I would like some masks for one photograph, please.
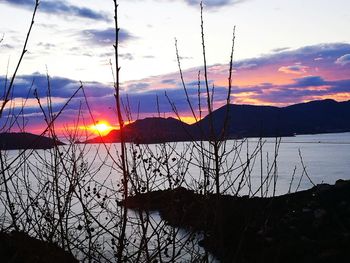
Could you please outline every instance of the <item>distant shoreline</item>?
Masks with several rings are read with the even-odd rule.
[[[344,131],[342,132],[327,132],[323,133],[305,134],[299,134],[287,136],[283,136],[277,137],[273,136],[265,137],[254,137],[234,138],[228,138],[225,140],[237,140],[250,139],[254,139],[259,140],[260,138],[265,139],[282,138],[294,138],[298,136],[303,136],[307,135],[310,136],[325,135],[329,134],[329,135],[350,133],[350,131]],[[184,141],[172,141],[157,143],[144,143],[150,145],[154,144],[169,143],[176,143],[195,142],[199,140],[188,140]],[[76,143],[83,144],[92,144],[90,145],[99,144],[118,144],[121,142],[98,142],[92,143],[78,142]],[[341,143],[331,142],[324,142],[322,143],[333,144],[350,144],[350,142]],[[298,142],[294,142],[282,141],[282,143],[300,143]],[[299,142],[302,143],[311,143],[309,144],[315,143],[319,143],[317,142]],[[265,142],[268,143],[275,143],[273,142]],[[207,142],[209,140],[202,140]],[[132,142],[126,142],[129,143],[134,143]]]

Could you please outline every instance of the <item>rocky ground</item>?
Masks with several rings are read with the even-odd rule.
[[[8,233],[0,232],[0,262],[7,263],[64,263],[76,263],[78,262],[71,254],[67,252],[55,245],[46,242],[40,241],[25,234],[21,232],[16,232]]]
[[[132,209],[153,210],[158,210],[163,218],[168,224],[188,229],[192,231],[204,231],[204,238],[199,244],[214,255],[222,262],[341,262],[350,262],[350,181],[338,180],[335,185],[321,184],[308,190],[276,197],[266,198],[255,198],[210,195],[206,196],[197,194],[183,188],[178,189],[152,192],[131,197],[124,201],[124,205]]]

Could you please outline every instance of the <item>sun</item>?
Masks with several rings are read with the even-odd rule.
[[[98,135],[103,135],[101,136],[107,135],[110,131],[114,129],[114,127],[110,125],[107,121],[99,121],[95,124],[88,126],[88,130],[89,130]]]

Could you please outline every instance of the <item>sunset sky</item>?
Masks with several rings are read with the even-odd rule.
[[[205,31],[210,84],[216,87],[215,96],[217,108],[224,101],[227,89],[228,66],[233,26],[237,26],[234,59],[233,91],[232,98],[233,103],[283,106],[316,99],[332,98],[339,101],[350,100],[350,0],[206,0],[204,9]],[[114,30],[113,25],[113,0],[41,0],[33,31],[28,44],[28,51],[19,70],[13,95],[12,105],[18,110],[33,83],[44,103],[47,90],[46,70],[48,70],[51,82],[54,110],[58,110],[83,82],[88,99],[95,121],[107,121],[116,126],[111,68],[109,62],[113,57]],[[197,75],[202,66],[199,0],[120,0],[119,17],[121,45],[120,55],[122,94],[128,97],[134,119],[158,115],[156,105],[157,95],[162,116],[173,116],[170,105],[164,95],[165,91],[186,121],[190,121],[189,108],[185,101],[177,66],[174,41],[177,37],[185,79],[191,99],[197,105]],[[3,93],[7,71],[11,75],[17,62],[31,18],[35,0],[0,0],[0,62],[0,86]],[[60,126],[70,127],[77,119],[77,111],[81,107],[86,125],[91,125],[92,121],[80,91],[57,121]],[[31,89],[24,113],[28,130],[38,133],[43,127],[43,118]]]

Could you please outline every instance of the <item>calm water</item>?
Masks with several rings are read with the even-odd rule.
[[[280,188],[280,193],[283,193],[289,186],[290,180],[293,173],[294,167],[297,167],[296,172],[296,177],[300,176],[302,171],[302,167],[299,155],[299,148],[307,173],[315,184],[324,183],[334,184],[337,179],[350,179],[350,133],[338,133],[336,134],[301,135],[293,137],[288,137],[282,138],[278,158],[278,173],[279,177],[278,184]],[[274,139],[267,139],[266,146],[266,151],[273,152]],[[300,189],[305,189],[311,187],[312,185],[307,178],[303,178]]]
[[[262,151],[257,151],[254,156],[254,150],[259,149],[259,139],[251,138],[241,144],[233,140],[227,141],[227,150],[237,148],[234,152],[228,156],[226,161],[221,168],[223,172],[230,171],[221,178],[233,182],[237,178],[241,178],[244,168],[246,173],[243,183],[244,187],[239,194],[249,194],[248,185],[254,193],[261,184],[261,174],[265,180],[267,176],[271,181],[274,174],[277,178],[276,194],[283,194],[288,191],[294,172],[294,177],[291,190],[301,190],[309,188],[313,185],[307,177],[305,171],[309,176],[314,184],[327,183],[333,184],[337,179],[350,179],[350,133],[335,133],[331,134],[303,135],[281,138],[276,160],[277,164],[276,169],[272,169],[275,154],[276,138],[264,138]],[[84,161],[89,171],[88,176],[92,179],[108,187],[117,188],[120,183],[121,175],[116,163],[118,156],[119,144],[108,144],[107,146],[95,144],[96,145],[82,145],[74,154],[82,153]],[[171,164],[170,173],[173,180],[175,176],[183,175],[182,186],[195,189],[202,178],[202,171],[198,166],[198,151],[193,147],[195,143],[189,142],[168,144],[166,148],[168,159],[177,159]],[[155,144],[153,145],[142,145],[131,150],[132,145],[128,145],[130,158],[132,152],[137,152],[140,158],[137,163],[140,179],[151,181],[150,190],[168,187],[164,165],[160,164],[165,158],[164,146]],[[51,159],[51,153],[47,150],[39,150],[29,157],[27,165],[47,169],[47,164]],[[160,178],[156,176],[150,176],[155,167],[159,168],[164,178]],[[19,151],[8,151],[9,161],[17,155]],[[147,169],[151,162],[145,164],[142,160],[150,157],[153,156],[151,168]],[[245,166],[247,152],[251,159],[249,169]],[[305,172],[302,165],[299,150],[304,163]],[[237,189],[238,180],[232,185]],[[67,146],[63,146],[61,152],[65,152]],[[209,147],[207,142],[204,147]],[[163,159],[159,161],[158,157]]]
[[[263,193],[272,196],[274,177],[276,181],[275,194],[278,195],[296,191],[311,188],[313,184],[326,183],[334,184],[337,179],[350,179],[350,133],[341,133],[339,134],[302,135],[282,138],[276,157],[277,165],[273,168],[273,162],[275,155],[276,139],[272,138],[262,139],[262,151],[254,151],[260,147],[259,139],[251,138],[246,141],[227,141],[227,151],[234,149],[222,166],[222,190],[228,185],[232,187],[225,193],[234,194],[240,186],[239,195],[251,194],[261,195],[261,177],[264,182]],[[198,166],[199,158],[195,147],[196,143],[190,142],[183,143],[169,143],[164,149],[164,145],[128,145],[129,157],[135,152],[138,173],[144,186],[148,181],[150,190],[169,187],[163,164],[166,154],[170,164],[169,172],[174,180],[179,175],[183,180],[181,185],[196,190],[202,180],[202,171]],[[72,156],[83,156],[82,160],[77,162],[77,167],[85,167],[84,177],[80,181],[84,186],[84,190],[88,186],[100,188],[102,194],[108,194],[111,198],[112,205],[120,187],[121,175],[117,164],[119,144],[99,145],[95,145],[78,145],[79,149],[70,150],[72,155],[63,157],[68,160],[67,170],[71,171],[69,159]],[[26,182],[30,183],[30,191],[36,194],[38,188],[42,188],[44,180],[52,180],[52,152],[45,150],[38,150],[26,160],[26,169],[20,169],[12,172],[16,175],[14,181],[23,192],[18,200],[24,200],[28,189],[19,178],[23,176],[27,178]],[[92,206],[91,211],[96,213],[107,226],[115,227],[113,221],[105,222],[98,206]],[[75,215],[80,215],[81,209],[78,202],[73,205],[71,213]],[[15,158],[19,151],[8,151],[7,156],[8,160]],[[156,212],[151,218],[157,227],[161,221]],[[189,235],[185,230],[177,234],[177,240],[184,240],[184,236]],[[79,216],[73,216],[70,225],[77,225],[80,221]],[[190,251],[196,250],[198,254],[204,253],[201,247],[193,246]],[[0,213],[7,217],[4,207],[0,204]],[[59,151],[63,153],[68,152],[68,146],[63,146]],[[59,170],[63,174],[60,180],[64,183],[66,179],[64,170]],[[101,234],[100,239],[109,238],[108,234]],[[246,164],[247,154],[251,160],[248,167]],[[127,230],[129,236],[133,236],[135,232]],[[157,175],[152,174],[156,167],[159,171]],[[143,161],[152,157],[152,162]],[[299,151],[302,157],[304,168],[301,162]],[[133,217],[131,210],[129,217]],[[204,147],[209,147],[207,142]],[[270,182],[268,187],[266,182]],[[133,229],[132,224],[129,229]],[[310,178],[306,176],[305,171]]]
[[[277,179],[276,188],[276,194],[282,194],[287,193],[294,173],[294,177],[291,189],[291,191],[307,189],[314,186],[307,177],[305,171],[309,176],[314,184],[327,183],[333,184],[337,179],[350,179],[350,133],[334,133],[332,134],[302,135],[281,138],[281,142],[278,150],[276,172]],[[249,195],[248,186],[250,184],[253,192],[259,189],[261,182],[261,171],[264,179],[268,176],[272,179],[274,169],[272,169],[268,175],[268,166],[271,170],[275,154],[276,138],[264,138],[262,151],[257,153],[255,157],[251,157],[251,163],[248,169],[251,169],[249,182],[244,179],[244,186],[240,193]],[[113,162],[106,152],[106,149],[100,145],[91,145],[88,152],[87,159],[93,160],[93,168],[102,165],[100,170],[95,176],[95,180],[108,180],[112,183],[116,183],[118,176],[113,170]],[[241,146],[239,155],[241,159],[239,160],[236,155],[232,154],[228,156],[227,163],[233,167],[228,176],[232,182],[236,178],[241,175],[244,168],[241,164],[246,161],[247,149],[250,157],[259,144],[259,140],[255,138],[251,138]],[[195,159],[188,166],[188,171],[184,168],[189,162],[185,161],[177,166],[172,168],[172,175],[176,175],[182,171],[185,175],[185,179],[184,186],[195,189],[196,187],[196,182],[201,180],[201,172]],[[192,151],[188,150],[194,144],[189,142],[171,144],[168,150],[169,156],[175,157],[179,160],[183,155],[188,161],[192,155],[196,155],[196,150]],[[164,156],[163,148],[159,145],[152,145],[142,146],[136,151],[141,154],[143,158],[151,152],[156,156]],[[109,144],[108,146],[113,157],[116,158],[119,144]],[[237,146],[237,141],[227,141],[227,149],[231,149]],[[155,182],[153,186],[163,188],[167,187],[167,182],[156,184]],[[97,150],[99,153],[99,158],[94,158]],[[304,164],[304,169],[302,165],[299,150]],[[270,185],[269,192],[272,195],[272,188]],[[227,169],[225,164],[222,168],[223,170]],[[238,180],[234,185],[237,189]],[[101,163],[106,162],[106,167]],[[262,161],[262,172],[261,169],[261,159]],[[173,147],[175,151],[170,151]],[[145,172],[141,169],[140,173]]]

